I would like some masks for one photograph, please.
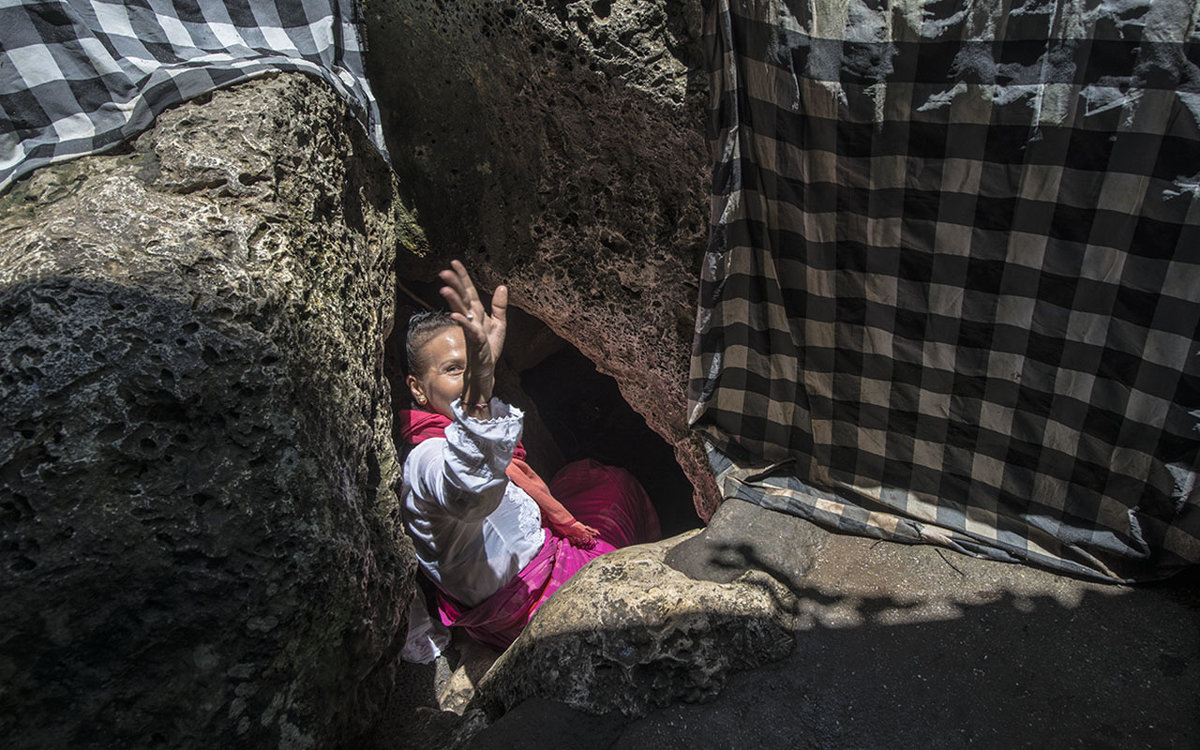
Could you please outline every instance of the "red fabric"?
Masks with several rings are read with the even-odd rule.
[[[445,625],[462,627],[473,639],[502,651],[518,636],[539,606],[576,572],[593,559],[620,547],[657,540],[661,535],[658,517],[644,489],[628,471],[589,460],[576,461],[560,470],[548,485],[521,459],[515,472],[511,464],[507,473],[511,480],[537,500],[525,483],[546,496],[575,519],[597,530],[600,536],[588,546],[564,537],[552,526],[541,551],[507,584],[475,608],[467,608],[439,590],[437,594],[439,613]],[[402,440],[414,444],[433,437],[443,437],[450,420],[442,415],[423,411],[405,410],[400,413]]]
[[[445,428],[452,423],[451,419],[438,413],[421,410],[406,409],[398,411],[397,418],[400,424],[401,439],[408,444],[415,445],[434,437],[445,437]]]
[[[541,512],[543,524],[553,530],[555,534],[572,540],[577,545],[588,549],[593,545],[598,534],[595,529],[578,521],[576,516],[559,501],[539,475],[522,459],[514,457],[506,469],[506,476],[535,500]]]

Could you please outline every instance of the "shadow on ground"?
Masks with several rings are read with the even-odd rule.
[[[652,707],[641,716],[591,715],[562,703],[572,682],[569,665],[545,664],[548,673],[558,669],[563,677],[538,681],[523,700],[489,723],[478,712],[464,721],[451,714],[423,721],[425,747],[516,748],[686,748],[1097,747],[1200,748],[1200,574],[1194,570],[1169,581],[1132,588],[1081,581],[1024,566],[979,560],[929,546],[909,546],[830,534],[806,522],[729,500],[702,534],[688,536],[666,554],[661,579],[682,571],[693,578],[744,586],[754,578],[747,571],[764,571],[784,586],[763,586],[793,618],[794,647],[786,659],[721,678],[702,702],[682,702],[654,680],[666,670],[634,664],[630,690],[650,695]],[[594,633],[561,632],[527,653],[569,653],[570,641],[596,637]],[[646,630],[605,633],[604,642],[644,642]],[[389,740],[378,747],[408,747],[396,722]],[[736,627],[729,636],[730,650],[745,646]]]
[[[852,596],[840,599],[817,589],[798,589],[798,604],[812,616],[798,626],[793,655],[774,664],[733,675],[715,699],[704,703],[675,702],[634,720],[615,714],[594,717],[542,696],[525,701],[475,736],[470,748],[600,747],[623,748],[712,748],[1067,747],[1200,747],[1200,676],[1195,575],[1189,579],[1142,590],[1088,591],[1072,606],[1049,594],[1032,596],[992,587],[980,593],[978,603],[959,603],[939,614],[924,603],[888,596]]]

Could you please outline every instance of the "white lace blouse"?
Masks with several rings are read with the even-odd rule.
[[[523,412],[494,398],[490,402],[491,419],[481,420],[464,415],[460,401],[452,403],[453,421],[446,429],[446,438],[430,438],[413,447],[403,466],[402,514],[404,525],[414,543],[419,563],[432,580],[455,599],[470,607],[479,604],[508,582],[539,553],[545,539],[537,504],[529,495],[508,480],[505,472],[523,428]]]

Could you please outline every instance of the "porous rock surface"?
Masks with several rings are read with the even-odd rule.
[[[730,672],[759,666],[784,657],[791,651],[794,601],[787,588],[764,572],[749,570],[728,583],[692,579],[664,564],[664,555],[687,535],[623,549],[596,559],[569,580],[536,614],[526,629],[480,681],[474,704],[495,717],[527,700],[537,698],[551,699],[590,713],[618,712],[633,717],[675,700],[698,701],[717,695]]]
[[[701,44],[702,10],[698,0],[630,0],[527,3],[510,0],[365,0],[369,74],[383,113],[386,135],[401,184],[414,201],[431,250],[425,261],[402,269],[414,279],[429,279],[450,257],[461,257],[488,288],[507,283],[514,303],[542,320],[616,380],[625,398],[671,446],[694,487],[698,515],[707,520],[720,501],[702,450],[686,428],[686,387],[700,266],[707,237],[709,162],[705,132],[707,91]]]
[[[406,225],[392,175],[330,89],[297,74],[256,81],[164,113],[154,128],[120,151],[41,169],[0,199],[0,594],[0,736],[5,747],[330,747],[343,745],[375,717],[387,697],[413,586],[412,548],[397,531],[396,456],[390,437],[390,396],[381,365],[382,341],[391,325],[395,227]]]

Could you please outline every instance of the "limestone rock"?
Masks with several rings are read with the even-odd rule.
[[[909,545],[828,533],[813,563],[769,564],[782,572],[808,568],[788,585],[798,600],[793,652],[784,660],[731,676],[721,694],[705,705],[672,705],[622,727],[611,748],[688,747],[701,735],[710,747],[950,748],[1121,747],[1169,748],[1194,746],[1200,727],[1197,697],[1200,686],[1200,578],[1193,576],[1136,588],[1078,580],[1022,565],[978,559],[929,545]],[[737,529],[714,517],[719,536],[736,546]],[[740,518],[779,516],[772,511],[747,506]],[[513,737],[503,718],[487,731]],[[517,741],[505,745],[513,750],[530,746]],[[753,531],[747,530],[747,544],[757,544]]]
[[[729,583],[695,581],[663,564],[664,553],[682,540],[678,536],[655,544],[625,548],[596,559],[578,573],[539,609],[529,626],[479,683],[476,702],[495,716],[531,698],[546,698],[596,714],[615,711],[634,716],[673,700],[697,701],[716,694],[731,671],[750,668],[785,657],[792,648],[791,628],[793,600],[786,588],[762,572],[752,571]]]
[[[390,395],[381,367],[381,344],[391,324],[395,226],[404,224],[393,178],[342,104],[322,83],[290,75],[265,79],[165,112],[154,129],[118,151],[43,169],[0,198],[0,561],[0,732],[6,747],[330,747],[346,741],[376,717],[389,689],[413,584],[412,548],[397,531],[396,456],[390,437]]]
[[[694,500],[699,515],[707,520],[720,501],[704,454],[686,428],[686,390],[701,261],[707,240],[709,165],[706,134],[707,87],[701,45],[702,6],[695,0],[524,3],[475,0],[367,0],[368,64],[398,175],[418,208],[431,250],[424,264],[408,267],[414,277],[429,278],[451,257],[462,257],[488,287],[508,283],[513,303],[538,317],[615,379],[627,400],[669,444],[696,489]]]
[[[797,588],[815,563],[831,534],[801,518],[767,510],[737,498],[730,498],[719,507],[706,528],[670,549],[664,559],[666,564],[694,579],[725,583],[735,580],[749,570],[763,571],[793,589]]]

